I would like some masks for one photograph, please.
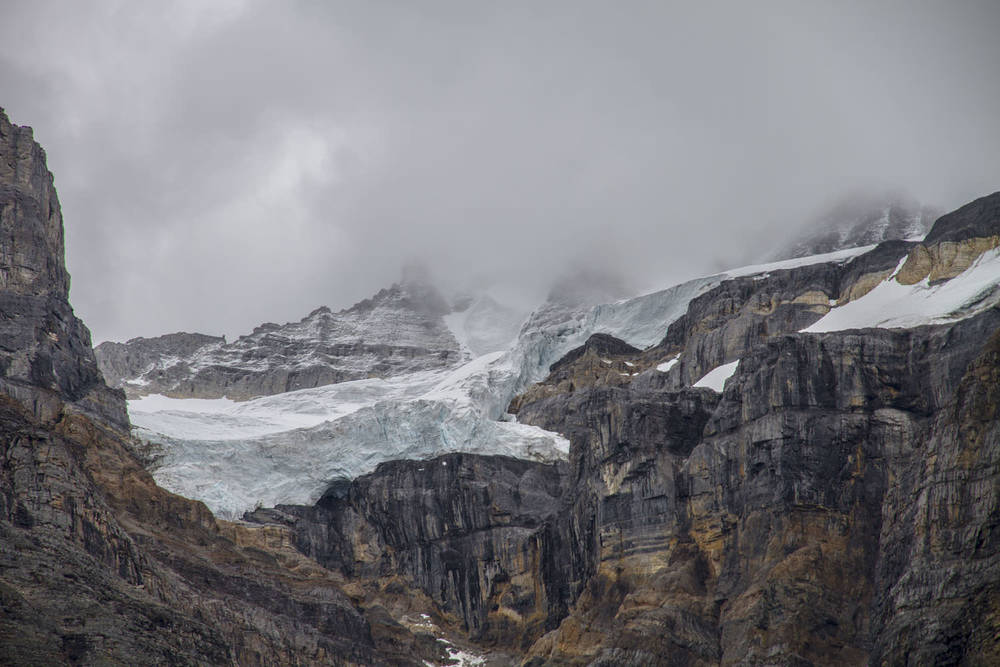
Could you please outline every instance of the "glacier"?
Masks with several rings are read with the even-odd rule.
[[[515,395],[546,376],[550,365],[595,333],[608,333],[642,349],[660,342],[670,324],[686,311],[689,301],[733,276],[755,274],[818,262],[847,261],[871,248],[863,248],[743,268],[689,281],[663,290],[605,304],[567,303],[552,298],[528,317],[514,339],[506,347],[476,355],[476,351],[499,346],[500,335],[468,327],[465,313],[444,321],[461,347],[464,360],[450,368],[415,371],[383,379],[361,379],[255,398],[246,401],[181,399],[152,395],[129,401],[129,409],[136,435],[158,454],[152,473],[159,484],[170,491],[205,502],[219,517],[234,519],[257,506],[315,503],[331,482],[371,472],[381,462],[400,458],[425,459],[449,452],[499,454],[545,461],[565,459],[569,442],[558,434],[519,423],[505,411]],[[481,307],[488,311],[496,307],[486,302]]]

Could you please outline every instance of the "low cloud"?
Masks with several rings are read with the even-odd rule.
[[[448,287],[476,286],[539,299],[569,266],[622,274],[630,285],[661,285],[767,255],[776,238],[845,192],[895,186],[945,210],[998,188],[1000,169],[1000,87],[995,76],[1000,8],[994,1],[954,5],[917,3],[700,3],[693,7],[654,3],[339,3],[187,2],[161,8],[110,1],[85,5],[26,1],[6,10],[0,33],[0,102],[15,123],[32,125],[48,153],[64,209],[74,305],[100,341],[183,330],[239,335],[263,320],[296,320],[316,306],[346,307],[398,278],[402,265],[417,257]]]

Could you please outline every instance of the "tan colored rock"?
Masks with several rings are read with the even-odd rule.
[[[956,242],[946,241],[930,246],[921,245],[914,248],[897,276],[898,282],[905,285],[913,285],[927,278],[931,283],[950,279],[965,271],[985,252],[1000,246],[1000,234],[989,237],[979,237]]]
[[[891,270],[864,274],[842,291],[837,301],[837,306],[842,305],[860,298],[864,296],[891,275]]]

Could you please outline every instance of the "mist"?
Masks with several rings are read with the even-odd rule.
[[[624,283],[644,290],[761,259],[797,227],[848,193],[893,188],[945,211],[1000,188],[999,4],[991,2],[547,3],[242,2],[149,4],[94,0],[88,3],[14,2],[0,24],[0,104],[16,124],[31,125],[47,153],[63,207],[74,308],[93,331],[95,342],[185,330],[235,336],[264,321],[295,321],[321,304],[342,309],[399,279],[403,265],[422,261],[447,291],[490,289],[521,305],[543,298],[551,283],[575,268],[621,275]]]

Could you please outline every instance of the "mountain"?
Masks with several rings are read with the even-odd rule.
[[[429,321],[427,340],[446,340],[456,357],[425,368],[427,344],[393,374],[248,397],[179,398],[135,391],[127,408],[146,442],[130,437],[123,392],[105,386],[84,328],[69,308],[59,205],[39,146],[0,112],[0,305],[6,333],[0,367],[0,664],[466,665],[993,664],[1000,662],[1000,263],[1000,191],[939,217],[922,241],[897,240],[732,270],[633,298],[596,297],[606,281],[554,293],[523,325],[510,345],[475,356],[470,332],[487,333],[498,308],[488,302],[469,323],[471,302],[452,305],[417,289],[414,275],[370,300],[371,327]],[[269,363],[265,336],[244,344],[266,357],[258,367],[231,353],[240,391],[281,385],[260,380],[328,345],[324,336],[362,318],[360,305],[339,313],[316,313],[283,329],[301,339]],[[183,333],[135,348],[115,363],[147,377],[146,364],[174,353],[180,364],[225,341]],[[226,388],[222,366],[204,377],[207,386]],[[349,357],[355,371],[370,362],[364,353]],[[163,490],[157,482],[184,489],[195,500]],[[384,340],[384,331],[359,331],[363,340]],[[219,520],[199,498],[235,519]]]
[[[864,193],[845,197],[822,214],[804,224],[792,241],[773,254],[774,260],[789,259],[837,251],[838,250],[875,244],[890,240],[921,240],[941,212],[921,204],[911,197],[895,193]]]
[[[125,343],[103,342],[96,350],[99,366],[110,384],[123,387],[131,398],[152,393],[178,397],[211,398],[227,397],[238,400],[342,382],[452,366],[460,360],[459,343],[442,319],[451,310],[441,295],[430,284],[417,280],[402,281],[336,314],[326,307],[318,308],[298,322],[281,325],[266,323],[234,341],[198,334],[173,334],[150,339],[138,338]]]

